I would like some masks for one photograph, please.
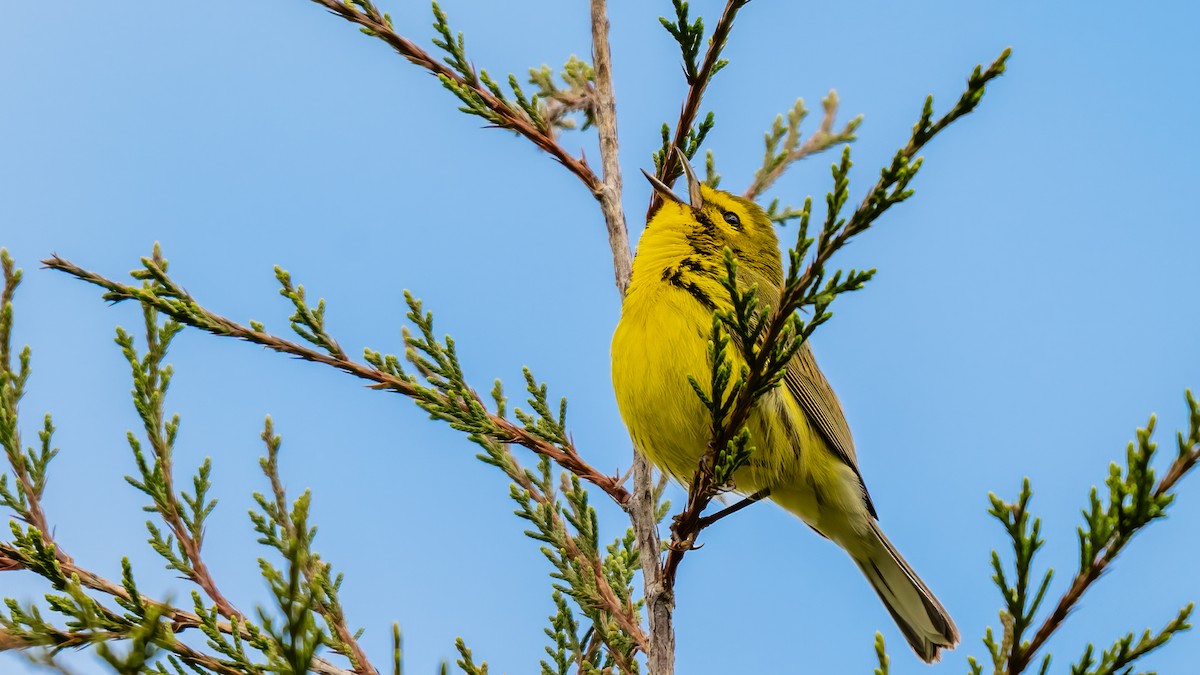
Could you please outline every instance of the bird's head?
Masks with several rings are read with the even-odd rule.
[[[782,272],[770,273],[780,268],[780,254],[774,226],[764,210],[754,202],[728,192],[709,187],[700,181],[681,151],[676,150],[687,179],[688,197],[686,201],[676,195],[670,187],[649,173],[643,172],[662,201],[662,206],[656,211],[647,224],[647,233],[657,230],[672,230],[684,234],[697,252],[713,261],[719,261],[724,248],[729,247],[742,265],[758,268],[770,277],[775,277]]]

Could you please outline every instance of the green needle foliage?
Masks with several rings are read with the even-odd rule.
[[[555,82],[551,68],[545,64],[538,69],[529,68],[529,83],[538,88],[534,98],[540,98],[543,105],[538,111],[538,119],[547,122],[555,128],[587,130],[595,124],[594,92],[595,72],[590,64],[572,55],[565,64],[559,76],[566,87],[561,86]],[[583,122],[581,127],[572,113],[582,113]],[[550,128],[543,126],[543,130],[549,132]]]
[[[496,112],[478,92],[478,88],[481,84],[503,105],[511,112],[521,111],[536,127],[545,129],[548,123],[541,118],[538,95],[528,99],[514,76],[509,74],[508,81],[517,102],[509,101],[501,86],[484,70],[476,70],[466,55],[464,39],[461,32],[455,34],[450,28],[446,14],[435,1],[433,7],[435,21],[433,25],[440,37],[432,42],[446,53],[445,61],[461,77],[461,81],[444,75],[439,77],[443,85],[463,102],[462,112],[480,117],[492,124],[502,127],[508,126],[508,119],[502,114]]]
[[[1081,511],[1085,522],[1077,530],[1079,560],[1076,575],[1055,606],[1038,626],[1038,617],[1054,574],[1051,567],[1039,576],[1033,572],[1034,557],[1043,544],[1040,519],[1032,518],[1028,508],[1033,493],[1027,478],[1015,503],[1008,503],[992,494],[990,514],[1001,523],[1011,544],[1013,574],[1007,573],[999,552],[992,551],[993,580],[1005,601],[1000,613],[1002,631],[999,639],[989,627],[984,638],[994,673],[1012,675],[1026,671],[1050,635],[1062,624],[1089,586],[1097,580],[1138,532],[1155,520],[1165,517],[1168,506],[1176,499],[1175,484],[1200,461],[1200,403],[1188,392],[1189,429],[1176,435],[1177,454],[1162,478],[1157,480],[1152,463],[1158,446],[1151,441],[1156,419],[1136,431],[1136,440],[1128,445],[1124,466],[1112,462],[1106,480],[1107,494],[1103,500],[1094,486],[1090,492],[1087,507]],[[1071,671],[1072,675],[1107,675],[1113,673],[1132,673],[1134,661],[1167,643],[1174,634],[1188,630],[1193,604],[1189,603],[1157,633],[1147,629],[1137,641],[1133,632],[1127,634],[1096,656],[1096,648],[1090,642]],[[1048,672],[1052,656],[1047,652],[1041,658],[1038,673]],[[982,674],[984,666],[972,658],[969,662],[972,674]],[[1029,630],[1037,625],[1035,633],[1030,637]]]
[[[57,454],[59,449],[51,447],[54,426],[50,414],[45,414],[39,437],[40,445],[38,449],[23,446],[18,425],[18,405],[31,372],[31,350],[27,345],[18,353],[16,367],[12,361],[11,338],[14,319],[12,301],[23,276],[5,249],[0,251],[0,269],[3,275],[3,289],[0,293],[0,444],[13,471],[14,481],[10,487],[8,474],[0,475],[0,502],[19,518],[33,527],[45,528],[45,522],[38,505],[45,487],[47,467]]]
[[[679,44],[681,48],[685,78],[689,85],[694,83],[698,79],[700,47],[703,39],[704,31],[703,19],[699,16],[693,21],[689,21],[689,4],[680,0],[672,0],[676,15],[674,21],[669,20],[665,17],[659,17],[660,23]]]
[[[737,280],[737,262],[728,248],[724,251],[725,273],[722,283],[729,295],[731,310],[715,310],[709,350],[711,370],[707,389],[689,374],[691,388],[709,410],[712,424],[709,448],[689,488],[689,503],[672,528],[672,548],[666,565],[670,579],[683,551],[688,549],[707,522],[700,516],[713,497],[729,486],[734,473],[749,461],[754,443],[746,424],[754,404],[782,381],[788,363],[819,326],[833,317],[828,307],[839,295],[860,289],[873,277],[875,270],[837,270],[827,277],[826,265],[830,258],[853,238],[869,229],[887,209],[913,196],[909,184],[921,167],[922,159],[913,155],[947,125],[971,110],[982,97],[987,83],[1003,72],[1008,50],[984,73],[978,65],[968,81],[967,89],[953,108],[934,123],[930,96],[906,146],[898,151],[862,203],[848,218],[841,215],[849,198],[850,147],[845,146],[840,162],[832,166],[833,189],[826,196],[826,219],[817,237],[808,237],[812,203],[810,197],[795,215],[799,222],[796,245],[787,252],[788,267],[777,308],[760,307],[757,288],[740,289]],[[766,184],[766,177],[785,164],[797,146],[802,104],[798,104],[786,129],[780,121],[767,138],[767,156],[754,185]],[[742,358],[736,362],[728,352],[731,340],[739,348]],[[832,117],[836,96],[826,100],[827,119]],[[857,125],[857,121],[848,126],[850,134]],[[784,139],[782,152],[776,147]],[[810,310],[811,318],[802,318]]]
[[[1089,643],[1079,661],[1071,666],[1071,675],[1112,675],[1116,673],[1131,673],[1135,660],[1166,644],[1175,633],[1190,629],[1191,625],[1187,622],[1194,605],[1189,604],[1157,634],[1153,634],[1148,628],[1135,644],[1134,633],[1130,633],[1116,641],[1112,647],[1103,651],[1097,661],[1094,653],[1095,647]]]
[[[195,585],[190,610],[141,594],[129,558],[122,558],[120,583],[110,582],[80,567],[53,540],[45,523],[40,501],[48,461],[57,451],[49,448],[49,429],[43,431],[43,450],[9,455],[9,470],[18,477],[16,492],[6,488],[5,506],[27,525],[11,522],[12,539],[0,544],[0,561],[5,569],[25,569],[43,578],[54,591],[43,597],[54,622],[36,605],[24,606],[9,597],[0,618],[3,635],[28,647],[43,647],[52,655],[65,648],[91,646],[118,673],[258,673],[349,672],[315,657],[322,646],[346,659],[352,671],[368,672],[370,668],[347,625],[337,592],[342,582],[310,547],[316,530],[308,525],[309,493],[303,495],[289,508],[277,473],[279,442],[269,422],[263,436],[269,450],[261,465],[272,487],[273,500],[254,495],[262,510],[250,514],[261,543],[276,551],[285,563],[283,569],[263,558],[259,568],[277,603],[273,608],[258,608],[256,623],[223,596],[202,558],[206,519],[218,504],[210,498],[212,461],[206,458],[190,481],[190,490],[175,488],[174,462],[181,417],[165,415],[164,406],[174,369],[164,361],[171,342],[184,326],[172,320],[160,322],[158,311],[146,303],[143,308],[145,352],[139,353],[133,335],[118,327],[116,342],[130,367],[134,408],[143,424],[144,439],[128,433],[137,473],[126,481],[151,499],[145,509],[158,519],[147,521],[150,548],[166,561],[166,566]],[[168,265],[156,247],[147,269],[134,273],[140,292],[178,297],[161,283]],[[0,252],[5,271],[3,353],[8,355],[13,314],[12,301],[20,275],[5,252]],[[309,328],[312,341],[330,340],[321,327],[323,311],[297,311],[297,322]],[[30,370],[27,347],[15,377],[7,360],[2,371],[9,392],[24,384]],[[6,438],[17,444],[16,403],[20,396],[5,397]],[[177,639],[177,634],[194,627],[208,639],[203,651]],[[303,299],[303,290],[297,287],[288,297]]]
[[[688,129],[683,136],[683,141],[680,147],[689,160],[693,158],[706,139],[708,134],[715,126],[715,115],[710,111],[698,124]],[[657,170],[661,172],[666,157],[670,156],[672,145],[672,134],[670,125],[664,122],[660,130],[662,142],[661,147],[652,154],[652,160]],[[680,167],[672,178],[676,178],[683,172]],[[711,179],[713,174],[711,169],[708,173]]]
[[[877,632],[875,638],[875,650],[879,666],[873,671],[875,675],[888,675],[889,671],[890,659],[886,652],[884,639],[881,633]]]
[[[81,566],[64,550],[42,505],[50,462],[58,455],[51,416],[45,414],[32,447],[21,441],[18,406],[31,373],[31,349],[11,350],[14,296],[22,274],[0,249],[0,441],[8,468],[0,476],[0,505],[9,510],[11,536],[0,541],[0,570],[24,570],[38,576],[49,589],[37,604],[6,598],[0,614],[0,649],[42,650],[37,658],[49,665],[63,649],[91,647],[116,673],[255,675],[316,672],[324,675],[377,674],[339,597],[343,577],[315,550],[309,490],[289,498],[279,477],[280,440],[268,416],[261,436],[267,451],[259,463],[269,489],[255,494],[249,522],[265,552],[257,570],[271,593],[272,605],[246,613],[222,593],[203,556],[207,522],[214,510],[212,460],[206,457],[181,485],[176,471],[181,416],[166,413],[165,401],[174,373],[166,358],[171,342],[185,328],[251,343],[357,377],[375,389],[399,394],[478,445],[477,459],[502,473],[524,531],[548,561],[550,605],[541,675],[673,674],[675,571],[704,528],[757,500],[760,494],[710,516],[704,512],[754,450],[746,419],[756,401],[780,383],[787,363],[831,314],[832,301],[867,284],[875,271],[829,269],[833,255],[909,196],[925,144],[979,104],[989,83],[1005,71],[1008,49],[987,68],[975,67],[960,98],[936,120],[930,96],[908,138],[854,207],[850,207],[850,147],[832,167],[832,186],[814,225],[811,196],[799,209],[772,198],[767,213],[776,224],[797,223],[796,243],[787,251],[787,274],[775,307],[765,305],[757,288],[738,287],[738,260],[726,249],[723,261],[730,310],[713,313],[708,371],[688,379],[710,414],[711,443],[664,548],[657,533],[671,506],[635,462],[633,486],[592,466],[571,438],[565,399],[551,400],[548,386],[524,369],[525,408],[511,408],[498,379],[485,399],[466,379],[455,340],[435,333],[432,314],[406,291],[407,325],[396,353],[366,348],[360,362],[345,351],[326,325],[326,302],[315,302],[284,268],[274,268],[291,333],[274,335],[259,321],[240,323],[206,308],[173,279],[158,247],[121,283],[54,256],[44,264],[101,288],[105,301],[138,303],[143,313],[141,338],[118,327],[115,339],[132,375],[131,397],[142,428],[127,435],[135,470],[126,481],[146,497],[148,545],[188,587],[186,606],[139,591],[130,558],[121,558],[121,579],[113,582]],[[571,56],[557,75],[546,65],[528,71],[527,90],[514,74],[498,80],[475,66],[441,6],[432,4],[434,56],[398,31],[390,15],[368,0],[311,0],[432,74],[458,99],[462,111],[531,141],[578,177],[600,205],[613,246],[619,289],[628,281],[628,244],[617,167],[616,131],[604,1],[593,2],[593,63]],[[1178,482],[1200,462],[1200,404],[1188,393],[1189,428],[1177,436],[1178,453],[1160,478],[1156,475],[1152,419],[1083,510],[1077,572],[1061,596],[1052,596],[1053,569],[1038,570],[1035,559],[1043,544],[1041,521],[1029,512],[1032,491],[1027,480],[1013,504],[992,496],[990,513],[1003,527],[1011,557],[992,552],[993,581],[1001,592],[1000,631],[984,634],[992,674],[1017,675],[1036,663],[1040,674],[1049,672],[1048,640],[1138,531],[1166,515]],[[657,176],[669,185],[704,145],[716,123],[713,111],[700,115],[707,86],[730,63],[724,56],[736,18],[749,0],[727,0],[710,33],[685,1],[672,0],[672,16],[659,21],[680,50],[685,95],[675,124],[664,123],[653,160]],[[763,159],[744,194],[757,199],[795,162],[854,140],[861,116],[836,129],[837,95],[829,92],[818,127],[805,137],[800,133],[808,112],[800,99],[765,133]],[[1087,643],[1071,675],[1130,675],[1139,659],[1190,627],[1191,603],[1157,631],[1130,632],[1103,649]],[[596,129],[601,141],[602,175],[558,143],[559,132]],[[608,533],[591,501],[599,493],[627,511],[630,522]],[[457,669],[470,675],[489,672],[460,637],[455,642]],[[394,675],[403,673],[401,631],[394,623],[389,661]],[[881,634],[875,634],[876,675],[888,675],[890,662]],[[710,148],[705,150],[705,182],[714,187],[721,181]],[[969,659],[970,673],[983,674],[983,663]]]
[[[792,163],[825,151],[837,145],[854,141],[856,130],[863,120],[861,115],[853,119],[840,131],[833,131],[839,102],[836,92],[832,91],[822,101],[824,116],[817,130],[801,144],[800,126],[808,114],[803,99],[798,99],[787,115],[786,125],[783,115],[776,116],[771,129],[764,135],[765,150],[762,165],[756,172],[754,180],[743,196],[752,199],[763,193],[781,176]],[[790,206],[780,207],[779,198],[774,198],[767,207],[768,218],[780,225],[800,217],[803,212]]]
[[[501,128],[512,128],[512,116],[525,118],[541,133],[552,136],[555,129],[575,129],[578,125],[570,113],[581,112],[584,118],[582,129],[588,129],[594,122],[593,97],[594,71],[588,63],[573,56],[568,59],[560,75],[565,87],[556,84],[549,65],[529,70],[528,82],[537,89],[532,95],[527,95],[515,75],[509,74],[506,81],[512,97],[483,69],[476,70],[466,53],[462,32],[455,33],[450,27],[446,14],[435,1],[432,6],[435,20],[433,26],[439,37],[433,40],[434,45],[445,53],[444,61],[459,77],[438,74],[442,84],[464,104],[460,109],[464,113],[480,117]],[[481,87],[495,98],[491,101],[479,91]],[[504,109],[498,111],[497,104]]]

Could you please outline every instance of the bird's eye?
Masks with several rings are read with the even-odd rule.
[[[740,220],[737,214],[730,211],[723,212],[723,217],[726,222],[733,227],[740,230],[741,225]]]

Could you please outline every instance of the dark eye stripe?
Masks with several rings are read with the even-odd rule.
[[[737,214],[729,211],[723,212],[723,218],[727,223],[735,228],[740,229],[741,226],[740,219]]]

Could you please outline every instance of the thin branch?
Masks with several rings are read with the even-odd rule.
[[[30,349],[26,347],[19,355],[19,366],[15,370],[12,363],[11,337],[14,320],[13,299],[22,279],[22,270],[16,268],[6,249],[0,249],[0,267],[3,277],[3,287],[0,291],[0,420],[4,431],[0,436],[5,454],[18,483],[16,501],[10,503],[21,519],[45,534],[51,531],[40,500],[40,491],[30,473],[30,467],[21,438],[18,422],[18,407],[24,392],[24,384],[29,374]],[[55,551],[61,562],[71,563],[70,557],[56,547]]]
[[[575,537],[569,532],[553,497],[533,481],[529,472],[519,469],[515,459],[510,457],[507,445],[502,445],[497,449],[509,458],[514,471],[506,473],[532,500],[543,506],[550,526],[561,538],[563,553],[589,571],[597,589],[597,598],[603,605],[605,610],[631,638],[640,650],[647,654],[651,653],[651,638],[641,629],[636,617],[636,611],[632,604],[620,601],[604,573],[603,562],[598,555],[586,555]],[[620,651],[609,645],[614,658],[620,658]],[[623,672],[630,672],[629,668],[623,668]]]
[[[1088,568],[1077,573],[1051,613],[1041,625],[1031,640],[1026,645],[1014,645],[1007,671],[1008,675],[1016,675],[1023,672],[1033,660],[1038,651],[1059,628],[1090,586],[1098,580],[1131,539],[1131,536],[1117,536],[1094,558]],[[1191,414],[1191,433],[1186,438],[1181,435],[1179,439],[1179,453],[1155,488],[1153,495],[1155,500],[1165,497],[1180,479],[1193,469],[1200,461],[1200,408],[1189,393],[1188,397]]]
[[[608,36],[609,25],[605,0],[591,0],[591,23],[593,47],[593,66],[595,74],[595,95],[594,116],[599,139],[603,176],[603,186],[599,191],[594,191],[604,216],[613,258],[614,272],[619,293],[624,296],[631,275],[632,261],[625,216],[621,205],[622,187],[618,150],[617,120],[616,116],[611,57]]]
[[[727,0],[725,7],[714,29],[702,63],[695,79],[691,81],[688,91],[682,104],[672,143],[668,148],[678,147],[682,148],[696,118],[702,98],[708,85],[720,62],[720,56],[726,44],[736,16],[739,10],[748,4],[749,0]],[[666,152],[656,176],[670,187],[683,170],[673,152]],[[655,212],[661,203],[661,198],[653,191],[647,213],[647,219]]]
[[[714,481],[712,466],[720,449],[728,447],[745,429],[755,403],[774,373],[769,372],[769,363],[774,347],[793,326],[795,312],[811,294],[824,275],[824,268],[829,259],[857,233],[845,225],[829,238],[823,237],[815,255],[798,279],[787,284],[769,318],[758,348],[747,359],[747,376],[723,425],[715,433],[689,486],[687,505],[675,518],[671,528],[672,537],[663,566],[666,585],[673,588],[678,567],[687,551],[695,547],[696,538],[705,526],[703,512],[722,487]]]
[[[734,514],[769,496],[771,492],[771,488],[764,488],[754,493],[734,504],[718,512],[700,519],[700,525],[701,529],[707,528],[716,522],[726,517]]]
[[[71,631],[53,628],[53,633],[46,640],[26,638],[6,630],[0,630],[0,651],[33,649],[45,647],[55,651],[71,648],[82,648],[102,642],[124,639],[128,636],[121,633],[97,631]],[[226,665],[217,659],[176,641],[170,650],[184,661],[221,675],[245,675],[243,670]]]
[[[330,646],[334,651],[343,655],[350,661],[353,673],[357,675],[377,675],[378,671],[373,665],[346,622],[346,617],[337,594],[338,583],[329,584],[331,565],[309,550],[311,533],[293,519],[293,510],[289,510],[286,490],[278,472],[278,455],[282,439],[274,433],[274,426],[271,418],[267,417],[261,437],[266,447],[267,455],[260,459],[260,465],[270,484],[275,510],[272,516],[275,523],[284,533],[286,541],[304,543],[306,553],[300,570],[308,586],[319,590],[312,609],[323,618],[336,636],[336,640]],[[279,551],[286,552],[286,546]]]
[[[117,282],[82,268],[58,256],[41,261],[46,267],[61,271],[106,290],[105,298],[112,301],[133,300],[151,307],[181,323],[218,335],[240,339],[311,362],[324,364],[373,383],[373,388],[393,391],[414,399],[435,395],[442,404],[449,401],[443,396],[420,391],[407,379],[347,358],[318,351],[268,333],[259,326],[248,327],[205,309],[172,281],[148,257],[142,261],[160,282],[165,282],[170,297],[134,286]],[[602,489],[618,504],[623,505],[629,501],[630,496],[617,477],[606,475],[586,462],[569,442],[559,447],[502,417],[489,413],[487,419],[496,431],[494,440],[503,443],[514,443],[553,460],[563,468]]]
[[[645,601],[647,609],[650,637],[650,650],[647,654],[649,672],[653,675],[670,675],[674,674],[675,637],[673,626],[674,593],[672,585],[667,584],[661,562],[661,546],[656,509],[658,503],[652,477],[652,466],[643,453],[635,450],[634,458],[632,499],[627,508],[634,526],[638,544],[639,560],[643,575]]]
[[[65,578],[77,578],[82,586],[105,594],[119,600],[130,602],[132,597],[124,586],[117,584],[71,562],[64,563],[60,561],[59,566]],[[170,621],[169,626],[172,633],[178,633],[191,629],[200,629],[206,622],[196,614],[150,598],[144,595],[139,595],[140,602],[160,612],[162,616]],[[0,570],[27,569],[23,554],[8,542],[0,542]],[[206,667],[211,658],[177,641],[169,649],[181,657],[195,662]],[[319,658],[313,660],[312,670],[322,675],[352,675],[351,671],[347,671]],[[218,621],[214,624],[220,632],[230,635],[236,635],[245,641],[253,637],[242,622],[236,632],[230,622]],[[214,668],[216,672],[243,675],[240,670]],[[53,544],[47,538],[47,546]]]
[[[381,12],[368,0],[343,1],[339,0],[311,0],[346,20],[359,25],[369,35],[379,38],[407,60],[443,80],[470,91],[476,97],[500,120],[500,126],[524,136],[575,174],[598,199],[603,199],[604,184],[595,174],[582,157],[575,157],[556,141],[552,131],[543,130],[526,115],[519,112],[497,96],[477,79],[470,81],[409,39],[396,32],[389,16]]]
[[[740,345],[746,359],[746,375],[719,427],[713,429],[713,436],[692,479],[685,508],[674,519],[671,539],[663,566],[666,586],[673,587],[678,566],[703,528],[702,513],[723,486],[714,481],[714,464],[720,454],[737,443],[743,451],[749,441],[747,423],[756,401],[776,382],[785,364],[775,362],[777,354],[794,354],[815,327],[831,316],[824,309],[840,291],[857,289],[874,272],[860,273],[851,270],[843,283],[840,271],[826,282],[825,267],[832,256],[853,238],[868,229],[886,210],[913,195],[908,186],[922,164],[916,153],[950,123],[973,110],[983,96],[987,83],[1002,74],[1011,50],[1006,48],[985,72],[978,65],[968,79],[967,88],[950,111],[933,123],[933,101],[930,95],[906,145],[895,156],[849,219],[840,219],[840,210],[848,198],[849,146],[845,149],[840,165],[834,165],[835,190],[827,196],[828,209],[825,225],[815,241],[815,253],[801,275],[798,271],[814,240],[806,238],[809,204],[804,210],[796,248],[791,251],[786,282],[765,323],[753,320],[755,339]],[[797,310],[809,304],[815,307],[813,318],[801,329]],[[740,293],[734,279],[736,260],[726,259],[731,294]],[[711,395],[715,398],[722,390],[714,389]]]
[[[658,501],[652,486],[652,468],[646,457],[635,447],[633,465],[633,489],[625,506],[635,532],[644,584],[644,600],[647,608],[649,635],[645,636],[638,626],[636,635],[642,635],[639,643],[646,654],[648,671],[654,675],[670,675],[674,670],[673,594],[663,584],[659,559],[660,543],[657,512]],[[614,264],[618,292],[624,298],[632,274],[632,256],[623,208],[614,95],[613,91],[606,0],[590,0],[596,91],[595,117],[599,135],[605,190],[598,198],[605,217]]]
[[[831,90],[826,98],[822,100],[823,117],[817,130],[808,137],[803,144],[799,144],[799,125],[807,113],[802,100],[798,100],[788,116],[788,126],[783,125],[781,116],[777,117],[772,129],[766,136],[766,151],[762,167],[756,172],[754,180],[742,195],[747,199],[754,200],[769,188],[792,164],[815,154],[822,152],[839,143],[848,142],[855,140],[854,132],[861,123],[862,116],[855,117],[839,132],[833,132],[839,101],[836,92]],[[775,152],[781,139],[785,143],[782,152]]]
[[[147,437],[159,462],[162,485],[161,495],[162,503],[153,507],[159,513],[185,552],[188,578],[200,587],[213,602],[219,613],[227,619],[244,621],[245,615],[239,610],[222,594],[202,557],[202,542],[193,535],[190,527],[184,521],[183,511],[178,499],[174,484],[173,448],[161,426],[163,419],[162,396],[152,398],[147,409],[149,417],[145,417]],[[147,331],[156,331],[157,327],[152,323],[153,319],[148,317]]]

